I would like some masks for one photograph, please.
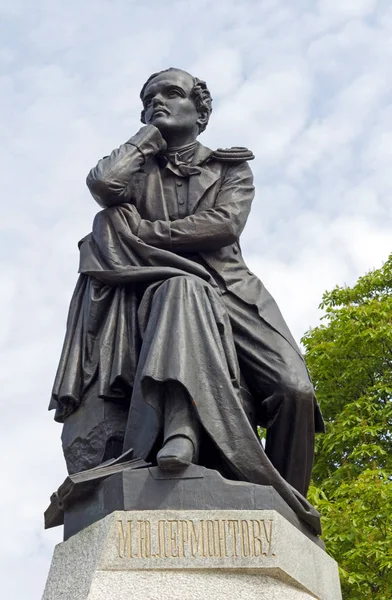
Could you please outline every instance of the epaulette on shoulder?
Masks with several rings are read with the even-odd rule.
[[[233,147],[229,148],[219,148],[213,152],[212,157],[218,160],[225,162],[239,163],[245,161],[253,160],[255,157],[252,151],[244,147]]]

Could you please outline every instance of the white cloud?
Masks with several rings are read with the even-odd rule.
[[[0,109],[4,119],[0,159],[3,171],[0,255],[2,292],[0,302],[2,321],[0,341],[1,453],[8,484],[0,499],[3,539],[0,564],[3,596],[18,600],[40,597],[49,566],[54,540],[60,540],[61,532],[42,530],[42,515],[51,494],[65,475],[60,443],[60,429],[46,410],[63,338],[68,304],[78,272],[77,240],[89,231],[97,207],[83,184],[87,172],[97,159],[130,137],[140,125],[139,90],[149,74],[169,66],[179,66],[206,80],[215,99],[210,125],[202,139],[209,147],[247,145],[255,151],[254,169],[257,192],[252,214],[241,241],[249,264],[275,296],[297,339],[319,320],[318,306],[323,290],[354,281],[362,273],[381,264],[389,255],[392,230],[390,161],[391,155],[392,99],[390,80],[392,9],[387,1],[362,0],[326,1],[248,0],[141,2],[126,0],[70,2],[0,2],[0,16],[3,28],[0,52]]]
[[[227,95],[220,103],[214,116],[214,136],[219,135],[228,140],[234,136],[239,139],[246,134],[246,143],[250,145],[259,158],[264,161],[274,162],[280,159],[295,136],[299,133],[305,122],[310,94],[310,86],[306,71],[302,70],[300,65],[295,65],[290,68],[263,76],[258,72],[252,73],[236,91]],[[227,122],[231,124],[230,128],[227,127]]]
[[[370,14],[376,5],[378,0],[344,0],[344,2],[337,0],[319,0],[318,7],[321,13],[333,17],[339,17],[344,19],[352,17],[363,17]]]
[[[241,52],[235,48],[223,47],[219,45],[217,47],[209,50],[207,54],[200,56],[195,63],[188,67],[189,71],[197,76],[198,73],[203,74],[199,77],[208,82],[214,82],[214,99],[219,99],[220,97],[232,94],[242,84],[243,74],[243,69]]]

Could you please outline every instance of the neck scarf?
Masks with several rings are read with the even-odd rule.
[[[192,175],[200,174],[200,168],[197,167],[190,164],[193,158],[196,146],[197,146],[197,141],[196,141],[184,146],[171,148],[161,155],[166,161],[166,167],[170,169],[174,174],[180,177],[188,177]]]

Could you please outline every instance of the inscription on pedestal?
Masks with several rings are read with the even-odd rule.
[[[204,519],[173,519],[152,521],[148,519],[121,519],[117,521],[118,527],[118,557],[122,559],[129,559],[154,558],[159,559],[188,558],[193,559],[208,558],[242,558],[274,556],[271,549],[273,530],[273,519],[255,519]]]
[[[107,600],[115,598],[138,600],[155,600],[159,597],[175,600],[217,598],[228,600],[242,598],[263,598],[307,600],[341,600],[337,565],[329,556],[275,511],[267,510],[188,510],[140,510],[136,511],[115,511],[57,546],[43,600]]]

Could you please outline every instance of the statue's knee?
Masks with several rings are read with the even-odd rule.
[[[184,276],[180,275],[166,280],[160,287],[161,290],[164,291],[169,289],[178,292],[186,291],[187,292],[203,293],[205,289],[205,283],[200,279],[196,277],[190,276]]]
[[[306,408],[307,407],[313,407],[315,396],[314,389],[309,379],[310,378],[289,377],[282,378],[279,384],[279,391],[285,400],[285,402],[290,404],[294,407]]]

